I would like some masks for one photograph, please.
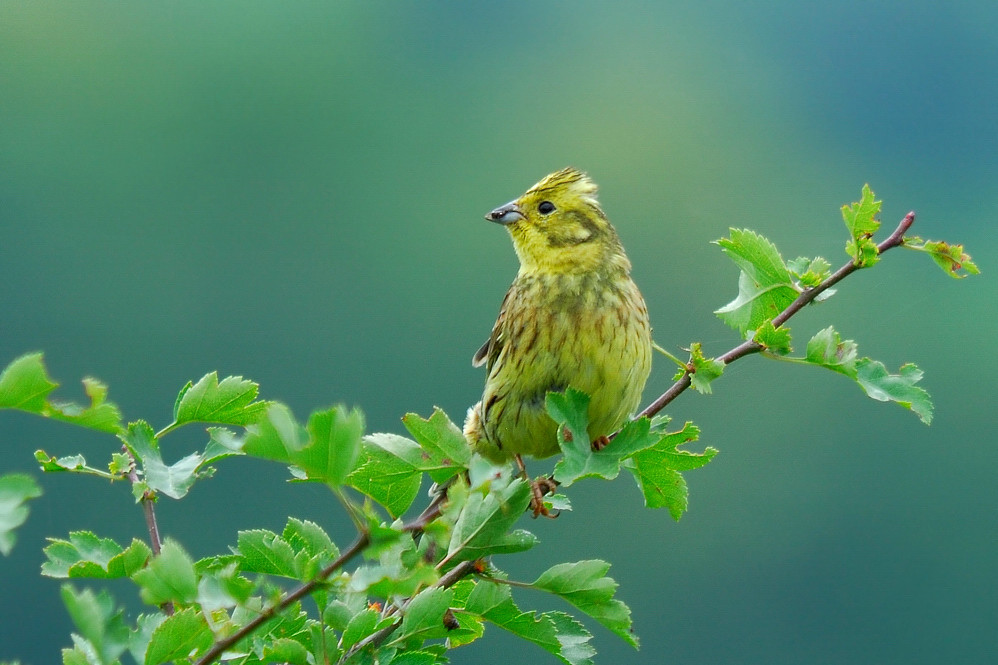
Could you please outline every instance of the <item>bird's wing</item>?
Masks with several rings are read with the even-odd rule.
[[[511,295],[514,290],[512,286],[507,292],[501,305],[499,314],[491,332],[489,339],[480,347],[473,357],[472,366],[475,367],[486,365],[487,370],[491,370],[493,364],[500,353],[505,342],[505,337],[502,330],[506,315],[507,307],[511,299]]]

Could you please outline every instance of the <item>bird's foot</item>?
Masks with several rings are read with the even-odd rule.
[[[599,451],[606,447],[610,443],[610,439],[605,435],[603,435],[598,437],[591,442],[591,449],[595,452]]]
[[[543,497],[548,494],[553,494],[559,484],[553,477],[543,476],[530,482],[532,496],[530,506],[533,512],[533,517],[543,516],[549,518],[558,518],[560,511],[552,511],[547,508],[544,503]]]

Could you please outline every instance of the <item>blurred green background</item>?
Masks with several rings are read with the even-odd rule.
[[[78,379],[89,374],[106,381],[126,417],[165,425],[180,386],[211,370],[250,377],[300,415],[338,401],[364,408],[371,431],[401,431],[400,415],[441,405],[456,421],[479,395],[484,375],[469,360],[486,336],[517,265],[507,236],[481,217],[551,171],[570,164],[591,172],[632,259],[660,343],[674,349],[700,339],[711,354],[729,349],[737,338],[710,313],[735,296],[737,271],[711,242],[736,225],[770,236],[786,257],[820,254],[842,263],[845,236],[838,209],[871,183],[890,229],[912,207],[921,236],[965,243],[985,275],[960,282],[949,279],[924,256],[898,250],[874,270],[849,278],[831,301],[802,313],[792,328],[802,338],[831,323],[888,366],[917,361],[938,408],[931,428],[900,407],[873,402],[841,376],[752,358],[733,366],[711,396],[686,395],[669,409],[677,420],[695,419],[721,454],[708,468],[689,474],[691,509],[680,523],[643,507],[630,479],[572,487],[575,511],[557,520],[526,523],[543,541],[532,554],[495,562],[521,579],[566,559],[606,558],[634,614],[640,652],[593,625],[601,663],[984,663],[998,659],[998,500],[994,397],[998,180],[998,8],[992,0],[973,2],[616,2],[258,2],[62,3],[0,2],[0,365],[30,350],[43,350],[64,399],[83,399]],[[71,629],[55,581],[38,576],[44,538],[87,528],[126,542],[145,530],[128,488],[79,477],[48,477],[12,556],[0,559],[0,659],[55,663]],[[351,528],[322,488],[287,485],[283,469],[235,459],[181,503],[160,502],[161,528],[199,556],[224,550],[243,527],[281,528],[289,515],[314,519],[345,543]],[[110,455],[109,439],[17,413],[0,412],[0,472],[37,472],[32,452],[83,453],[96,464]],[[545,653],[491,628],[483,640],[452,653],[454,663],[549,662]],[[167,438],[168,456],[190,453],[204,437],[194,430]],[[645,398],[667,387],[673,368],[659,359]],[[127,585],[111,585],[133,617],[141,608]],[[523,606],[562,607],[545,597],[524,593]]]

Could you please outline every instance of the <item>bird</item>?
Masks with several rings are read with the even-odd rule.
[[[544,408],[547,394],[573,388],[589,395],[588,434],[595,450],[609,442],[609,438],[636,410],[651,368],[652,344],[647,306],[631,275],[631,265],[617,233],[598,203],[596,183],[585,173],[571,166],[549,174],[516,199],[487,213],[486,220],[505,226],[519,261],[519,270],[505,296],[489,338],[473,356],[472,366],[486,366],[486,380],[481,400],[469,409],[463,431],[472,449],[494,462],[504,463],[514,459],[524,478],[529,480],[522,457],[546,458],[559,452],[557,425]],[[550,515],[541,498],[555,486],[550,478],[532,484],[534,516]]]

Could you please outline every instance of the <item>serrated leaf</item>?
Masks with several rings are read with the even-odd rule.
[[[584,627],[569,616],[560,612],[549,612],[541,614],[521,611],[513,601],[508,585],[479,580],[469,595],[464,610],[478,615],[497,626],[539,646],[569,665],[592,665],[591,657],[596,653],[588,643],[592,636]]]
[[[843,219],[850,234],[850,239],[847,243],[846,251],[853,259],[854,264],[860,267],[869,267],[878,261],[879,251],[871,236],[880,228],[880,223],[876,218],[881,209],[881,201],[875,200],[874,195],[868,184],[863,185],[860,201],[847,205],[843,205],[841,209]]]
[[[152,558],[145,567],[133,574],[132,578],[140,587],[142,601],[152,605],[160,605],[170,601],[185,604],[194,601],[197,595],[197,577],[192,559],[177,542],[167,538],[163,543],[160,554]]]
[[[159,624],[153,631],[145,656],[144,665],[156,665],[185,659],[209,649],[213,642],[213,634],[201,612],[194,608],[188,608],[177,611]]]
[[[768,239],[751,231],[731,228],[729,237],[716,241],[722,249],[741,269],[739,277],[739,294],[735,300],[715,311],[716,315],[729,326],[738,330],[744,336],[747,330],[757,329],[762,322],[773,319],[796,299],[799,293],[783,260],[776,248]]]
[[[181,499],[187,494],[191,487],[200,477],[204,460],[199,453],[193,453],[182,458],[173,464],[167,465],[161,456],[159,442],[151,427],[143,421],[137,421],[129,424],[121,438],[132,453],[142,470],[142,476],[149,489],[175,499]]]
[[[816,257],[812,259],[805,257],[799,257],[787,263],[789,269],[802,288],[812,288],[817,286],[830,277],[831,273],[831,266],[829,262],[822,257]]]
[[[167,618],[165,614],[159,613],[153,614],[143,614],[139,615],[136,621],[136,628],[132,633],[129,643],[128,650],[135,662],[145,664],[145,658],[152,636],[155,631],[163,622]]]
[[[83,455],[78,454],[74,455],[59,457],[50,456],[44,450],[37,450],[35,453],[35,458],[38,463],[41,470],[47,473],[69,472],[94,475],[107,479],[112,479],[111,473],[103,470],[88,466]]]
[[[424,639],[430,639],[444,637],[447,632],[444,622],[444,615],[452,603],[453,593],[450,589],[445,589],[438,587],[434,587],[423,590],[412,598],[406,606],[401,625],[396,635],[393,635],[393,641],[417,637]]]
[[[753,332],[751,339],[765,347],[766,351],[780,356],[787,355],[792,352],[790,329],[784,326],[778,328],[774,328],[772,321],[765,321],[758,329]]]
[[[121,413],[116,405],[106,401],[108,389],[106,385],[96,379],[88,377],[83,379],[85,392],[90,400],[90,404],[86,408],[71,402],[50,402],[50,408],[47,414],[51,418],[95,430],[115,434],[122,430]]]
[[[357,409],[348,411],[341,405],[326,411],[314,412],[310,417],[306,428],[309,436],[309,443],[304,447],[291,453],[291,461],[304,472],[308,479],[320,481],[334,487],[341,485],[350,473],[355,469],[360,448],[364,425],[363,414]]]
[[[151,549],[143,542],[134,538],[128,548],[123,548],[110,538],[100,538],[91,532],[78,531],[69,533],[69,540],[49,539],[50,543],[43,551],[48,559],[41,567],[43,575],[56,578],[80,578],[84,577],[102,579],[128,577],[143,567],[151,555]]]
[[[16,542],[16,529],[22,525],[27,519],[29,512],[27,501],[38,497],[42,495],[42,490],[32,477],[22,474],[8,474],[0,477],[0,553],[6,556],[10,554]]]
[[[954,278],[963,278],[971,274],[975,275],[980,274],[980,270],[972,260],[969,254],[965,253],[963,245],[959,244],[951,245],[943,241],[925,241],[918,237],[905,238],[903,246],[907,248],[928,253],[932,260],[949,275]]]
[[[42,353],[30,353],[17,358],[6,367],[0,375],[0,408],[12,408],[40,414],[44,412],[47,404],[46,397],[59,385],[48,376],[44,366]]]
[[[90,405],[85,407],[69,402],[49,402],[48,397],[59,384],[49,377],[41,353],[31,353],[20,357],[7,366],[0,375],[0,408],[12,408],[40,415],[90,429],[110,433],[117,433],[121,428],[121,415],[116,405],[106,401],[107,387],[95,378],[85,378],[83,382],[86,393],[90,400]]]
[[[245,454],[255,457],[290,464],[293,456],[308,444],[309,439],[306,429],[299,425],[288,407],[279,403],[271,403],[257,422],[246,427],[246,436],[242,443],[241,449]]]
[[[915,385],[924,374],[914,364],[904,364],[898,374],[891,374],[881,362],[865,357],[859,359],[857,345],[851,340],[842,341],[839,335],[831,326],[816,334],[808,344],[806,361],[843,374],[856,381],[868,396],[879,401],[893,401],[914,412],[926,424],[931,423],[933,407],[927,391]]]
[[[182,389],[175,404],[175,419],[168,429],[172,429],[191,422],[207,422],[226,425],[245,426],[256,423],[263,415],[271,403],[264,401],[254,401],[258,394],[258,384],[238,376],[230,376],[219,382],[217,372],[210,372],[193,385],[189,384]]]
[[[277,638],[264,645],[262,663],[279,663],[283,665],[307,665],[308,661],[308,652],[304,645],[294,639],[288,638]]]
[[[345,479],[348,484],[385,507],[393,517],[398,517],[406,511],[418,495],[423,476],[418,466],[423,460],[421,448],[415,442],[397,435],[377,433],[364,437],[360,457],[360,465]]]
[[[679,520],[688,507],[688,495],[687,486],[681,472],[703,467],[718,453],[716,449],[709,447],[702,453],[694,453],[683,450],[679,450],[679,446],[698,439],[699,430],[693,423],[687,422],[681,430],[661,435],[661,439],[656,445],[637,454],[633,457],[629,468],[635,477],[642,491],[646,506],[650,508],[667,508],[674,519]]]
[[[815,334],[809,341],[807,345],[805,360],[809,362],[843,374],[852,378],[856,377],[857,344],[851,340],[842,340],[838,332],[832,327],[828,327]]]
[[[95,663],[111,665],[124,652],[128,645],[130,634],[121,610],[117,609],[111,596],[105,591],[95,594],[87,589],[78,592],[68,583],[61,588],[62,599],[79,634],[73,635],[76,648],[92,653],[94,660],[87,659],[88,665]]]
[[[582,478],[594,476],[612,480],[619,474],[622,462],[639,451],[654,444],[659,437],[650,433],[650,421],[644,418],[628,422],[610,443],[598,451],[592,450],[587,430],[589,397],[585,393],[570,388],[564,393],[548,393],[546,403],[549,413],[558,425],[558,440],[564,454],[562,459],[555,466],[554,479],[566,487]]]
[[[700,342],[694,342],[690,348],[690,363],[694,368],[691,378],[691,384],[694,389],[703,394],[710,394],[711,390],[710,383],[721,376],[725,367],[724,363],[714,358],[706,358],[703,354]]]
[[[927,425],[931,423],[933,412],[933,406],[927,391],[915,385],[923,376],[922,371],[912,363],[902,365],[898,374],[890,374],[882,363],[865,357],[856,362],[856,379],[868,396],[879,401],[893,401],[914,412]]]
[[[539,576],[533,583],[534,587],[558,595],[596,620],[623,639],[636,649],[638,645],[637,639],[631,631],[630,609],[622,602],[613,598],[618,586],[614,579],[604,576],[611,564],[598,560],[587,560],[573,563],[564,563],[553,566]]]
[[[312,556],[323,556],[334,560],[339,554],[338,549],[333,543],[327,533],[318,525],[311,521],[294,518],[289,518],[282,535],[283,539],[297,551],[304,552]]]
[[[354,615],[347,625],[342,634],[340,642],[340,648],[345,651],[349,649],[362,640],[375,632],[379,627],[381,620],[379,612],[369,608],[362,611]]]
[[[282,576],[292,578],[297,578],[297,573],[294,550],[286,541],[273,532],[261,529],[239,531],[237,541],[237,547],[240,558],[240,567],[242,571]]]
[[[442,483],[465,468],[471,460],[471,450],[461,429],[454,424],[441,409],[436,408],[429,419],[423,419],[417,415],[410,413],[403,417],[403,423],[419,444],[428,454],[432,462],[442,468],[430,470],[430,474],[434,482]]]
[[[534,541],[523,536],[522,532],[510,532],[511,527],[522,515],[530,501],[530,486],[521,479],[515,478],[505,486],[498,482],[492,484],[490,491],[484,492],[477,490],[470,492],[456,519],[452,530],[447,556],[450,561],[472,560],[498,552],[519,551],[520,547],[531,547]]]

